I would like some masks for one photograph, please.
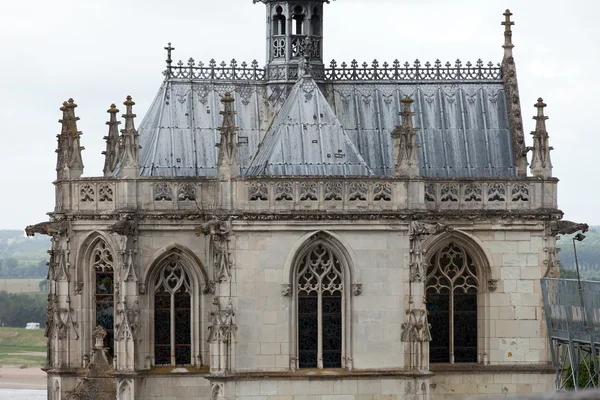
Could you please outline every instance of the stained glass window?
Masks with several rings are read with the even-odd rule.
[[[105,242],[101,241],[94,249],[92,253],[92,262],[95,273],[95,296],[96,326],[100,325],[106,330],[107,334],[104,344],[108,347],[111,355],[114,355],[114,280],[113,257]]]
[[[475,266],[471,256],[462,248],[454,243],[450,243],[434,254],[430,259],[427,275],[426,297],[429,320],[432,327],[432,340],[430,344],[430,363],[450,363],[477,362],[477,297],[479,282]]]
[[[191,331],[192,327],[191,320],[191,290],[190,281],[178,257],[174,255],[168,259],[155,280],[154,303],[155,365],[184,365],[191,364]]]
[[[342,267],[339,260],[331,250],[320,242],[314,246],[301,261],[298,270],[297,280],[298,316],[298,362],[300,368],[340,368],[342,355],[342,315],[343,293],[343,278]]]

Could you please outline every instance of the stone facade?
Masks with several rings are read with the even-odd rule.
[[[125,101],[124,128],[118,136],[115,105],[111,106],[104,177],[84,178],[74,101],[65,102],[59,141],[55,209],[50,220],[27,228],[27,234],[44,233],[53,236],[49,267],[50,289],[47,318],[49,399],[117,398],[123,400],[159,399],[316,400],[439,400],[471,395],[492,395],[552,391],[553,381],[546,338],[539,279],[556,273],[555,228],[562,215],[557,205],[557,179],[552,177],[543,105],[538,101],[535,177],[526,177],[526,154],[514,154],[515,172],[512,176],[420,177],[412,99],[403,98],[402,121],[392,135],[394,174],[374,174],[350,141],[344,144],[355,153],[366,176],[315,174],[279,176],[241,174],[234,117],[234,99],[228,91],[222,95],[220,136],[216,172],[210,176],[140,176],[140,146],[131,96]],[[313,85],[310,92],[293,89],[309,101],[326,101],[311,77],[310,67],[300,62],[299,82]],[[433,298],[451,297],[449,312],[437,310]],[[112,382],[111,388],[102,391],[90,388],[90,382]],[[448,360],[443,363],[431,363],[433,346]],[[347,140],[341,125],[329,132],[335,140]],[[504,82],[512,96],[518,96],[515,79]],[[278,117],[283,135],[295,124]],[[331,108],[324,107],[324,115],[339,125]],[[468,295],[466,311],[457,306],[461,295]],[[512,144],[518,150],[522,138],[513,131]],[[288,59],[280,64],[289,72],[296,64]],[[269,149],[264,159],[272,163],[276,154]],[[505,63],[502,68],[509,74],[515,63]],[[504,57],[513,57],[509,41]],[[314,300],[319,307],[303,311]],[[99,354],[105,364],[98,370]]]

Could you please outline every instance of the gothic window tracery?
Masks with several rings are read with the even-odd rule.
[[[114,268],[113,264],[114,260],[112,252],[104,241],[100,241],[93,250],[92,255],[92,264],[95,277],[95,310],[96,314],[94,326],[102,326],[106,331],[105,344],[109,349],[110,354],[114,355],[114,305],[115,299]]]
[[[192,290],[189,277],[177,255],[172,255],[161,269],[155,280],[154,299],[154,349],[156,365],[186,365],[192,363],[191,346],[191,335],[192,323],[191,306]]]
[[[476,266],[470,254],[463,248],[451,242],[435,253],[430,259],[427,273],[426,296],[427,306],[433,339],[430,343],[430,363],[454,363],[477,362],[477,298],[479,283]]]
[[[343,269],[339,259],[326,244],[319,242],[312,247],[300,261],[296,275],[297,288],[298,364],[299,368],[342,368],[343,309],[344,299],[344,282]]]

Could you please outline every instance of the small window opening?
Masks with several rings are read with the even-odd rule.
[[[306,16],[305,16],[303,8],[301,6],[297,6],[294,8],[293,21],[294,19],[293,30],[293,34],[298,35],[303,35],[304,33],[304,23]]]
[[[316,6],[313,11],[313,14],[311,20],[311,34],[315,36],[321,36],[322,32],[321,31],[321,19],[319,15],[319,10]]]
[[[284,15],[283,14],[283,9],[280,5],[276,9],[276,14],[273,18],[273,35],[285,35],[286,33],[286,19]]]

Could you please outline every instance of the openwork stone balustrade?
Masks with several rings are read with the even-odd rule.
[[[556,180],[543,181],[534,179],[514,180],[407,180],[387,178],[348,178],[344,179],[328,178],[256,178],[241,177],[229,183],[220,182],[214,178],[174,178],[170,180],[163,179],[141,178],[136,181],[125,181],[105,179],[81,179],[57,188],[57,211],[113,211],[134,207],[141,210],[180,210],[189,212],[217,207],[221,204],[231,204],[231,208],[244,211],[293,210],[404,210],[409,209],[440,210],[535,210],[552,208],[556,202]]]

